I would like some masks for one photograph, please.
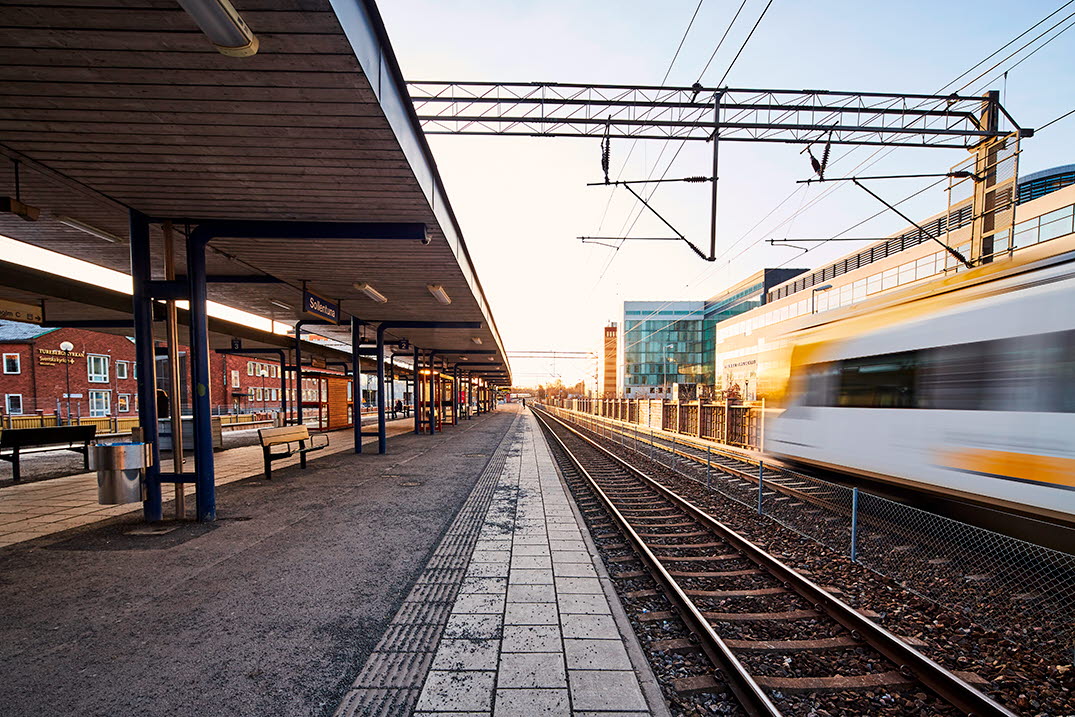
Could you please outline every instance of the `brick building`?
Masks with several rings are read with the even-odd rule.
[[[71,328],[50,329],[31,324],[0,320],[0,415],[68,414],[68,384],[71,416],[96,416],[137,417],[137,402],[134,341],[131,337]],[[214,413],[269,412],[279,410],[281,403],[280,367],[278,362],[230,355],[210,354],[210,394]],[[303,377],[303,400],[311,410],[320,402],[326,402],[325,377],[342,374],[332,369],[318,369],[314,377]],[[170,389],[164,348],[158,348],[158,385],[174,399],[175,392]],[[181,404],[188,408],[186,347],[180,346]],[[294,378],[289,374],[287,404],[294,406]],[[65,353],[60,347],[65,342],[70,342],[74,349]]]

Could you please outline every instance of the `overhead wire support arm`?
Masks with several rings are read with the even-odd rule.
[[[838,91],[632,85],[592,85],[568,83],[503,83],[419,81],[407,83],[419,119],[426,134],[463,134],[670,139],[710,141],[715,133],[713,111],[718,104],[721,114],[720,139],[726,141],[777,142],[809,145],[817,142],[820,131],[832,145],[922,146],[970,149],[982,140],[1005,135],[979,124],[982,96],[907,94]],[[988,100],[999,113],[1012,120],[998,101]],[[1023,137],[1033,134],[1011,122]],[[938,126],[929,126],[928,121],[943,120]]]
[[[857,186],[861,188],[876,199],[909,223],[914,226],[926,237],[937,243],[947,251],[951,255],[968,268],[973,268],[972,263],[959,251],[949,246],[902,212],[897,208],[864,185],[855,177],[850,180]]]

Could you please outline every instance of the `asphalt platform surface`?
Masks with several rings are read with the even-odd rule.
[[[389,440],[389,456],[339,454],[312,461],[305,472],[294,466],[275,471],[271,483],[258,476],[218,488],[218,522],[206,526],[187,522],[164,534],[136,534],[147,527],[133,516],[0,549],[0,715],[63,715],[331,715],[411,587],[514,418],[514,410],[503,410],[465,422],[434,437],[405,434]]]

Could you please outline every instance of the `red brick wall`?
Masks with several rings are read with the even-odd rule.
[[[21,373],[17,375],[0,374],[0,398],[7,393],[21,393],[23,397],[23,415],[40,411],[51,415],[55,410],[59,399],[66,414],[67,369],[70,369],[71,394],[82,394],[81,398],[71,398],[71,412],[76,415],[89,416],[89,390],[106,390],[111,392],[111,415],[136,416],[136,382],[133,372],[135,353],[133,343],[125,337],[76,329],[65,328],[51,331],[27,343],[0,343],[0,353],[19,353],[21,362]],[[89,383],[87,355],[106,355],[109,359],[108,381],[104,383]],[[65,341],[70,341],[74,346],[68,365],[58,346]],[[129,395],[129,411],[118,412],[118,394]],[[127,361],[127,379],[117,378],[117,361]],[[6,406],[0,403],[0,411]]]

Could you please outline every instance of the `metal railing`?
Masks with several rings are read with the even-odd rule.
[[[730,402],[650,400],[646,399],[545,399],[544,404],[578,412],[687,436],[704,439],[742,448],[762,450],[764,441],[763,417],[765,410],[764,401],[753,404],[734,404]]]
[[[909,591],[963,614],[975,623],[1062,660],[1071,660],[1075,649],[1075,556],[886,499],[863,490],[839,485],[769,464],[742,453],[734,453],[649,429],[619,424],[604,418],[545,405],[552,414],[620,444],[625,449],[644,455],[688,478],[850,558],[866,568],[894,580]]]

